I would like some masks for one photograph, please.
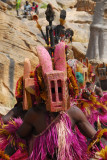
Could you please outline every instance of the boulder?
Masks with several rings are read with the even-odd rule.
[[[16,0],[6,0],[6,3],[12,6],[15,6],[16,4]]]
[[[34,70],[37,64],[39,63],[35,47],[36,47],[37,43],[36,44],[37,40],[36,35],[32,33],[24,22],[22,21],[13,16],[5,14],[4,12],[0,11],[0,68],[1,66],[0,75],[0,103],[1,103],[7,106],[13,106],[13,105],[15,102],[14,96],[16,83],[19,77],[23,75],[23,70],[24,60],[25,58],[29,58],[31,62],[32,66],[32,70]]]
[[[77,0],[56,0],[59,5],[63,8],[65,9],[71,7],[71,8],[75,6],[77,2]]]
[[[71,9],[69,8],[65,11],[67,12],[66,21],[77,23],[81,23],[79,24],[85,23],[89,23],[90,24],[91,23],[93,19],[93,15],[90,14],[84,11],[76,11],[76,8]]]
[[[5,106],[1,104],[0,105],[0,115],[3,116],[1,115],[6,115],[10,110],[10,108]]]
[[[72,49],[74,53],[74,58],[80,60],[81,58],[84,59],[85,57],[88,46],[88,43],[72,42]]]
[[[16,0],[1,0],[11,6],[16,6]],[[25,0],[21,0],[21,4],[24,4],[25,2]]]
[[[42,8],[39,8],[39,16],[37,17],[41,18],[45,18],[46,17],[45,14],[46,9]]]
[[[8,10],[12,10],[12,8],[9,4],[7,7]]]
[[[7,4],[1,1],[0,2],[0,9],[4,11],[6,11],[8,6]]]

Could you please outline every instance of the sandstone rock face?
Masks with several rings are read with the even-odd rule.
[[[16,4],[16,0],[1,0],[3,1],[11,6],[15,6]],[[21,3],[26,3],[24,2],[26,1],[22,0]]]
[[[0,2],[0,9],[4,11],[7,9],[8,5],[5,3],[1,1]]]
[[[67,9],[65,8],[74,7],[76,5],[77,1],[78,0],[57,0],[57,3],[61,5],[61,7]]]
[[[6,0],[6,3],[10,5],[15,6],[16,5],[16,1],[14,0]]]
[[[88,13],[84,11],[76,11],[76,8],[70,9],[69,7],[66,11],[67,13],[66,21],[77,23],[81,23],[79,24],[85,23],[89,23],[89,25],[92,21],[93,19],[93,16]]]
[[[23,75],[23,68],[24,60],[26,57],[29,58],[32,64],[32,68],[34,71],[35,66],[39,63],[36,54],[36,48],[35,50],[37,40],[36,35],[33,34],[24,23],[13,16],[10,16],[1,11],[0,12],[0,103],[2,103],[6,105],[7,106],[13,106],[14,102],[15,102],[14,97],[15,88],[16,82],[17,81],[19,77]]]
[[[5,115],[9,112],[10,108],[0,104],[0,116]]]
[[[73,49],[75,59],[76,59],[80,60],[81,58],[84,59],[85,58],[86,50],[87,52],[88,43],[87,43],[73,42],[72,45],[72,51]]]

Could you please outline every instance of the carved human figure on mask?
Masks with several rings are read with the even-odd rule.
[[[60,24],[55,27],[55,43],[57,44],[59,41],[60,40],[62,31],[65,31],[65,29],[64,25],[66,21],[65,22],[66,16],[66,11],[65,10],[61,10],[60,15]],[[65,37],[65,32],[64,35]]]
[[[54,50],[54,44],[55,46],[54,41],[54,37],[53,33],[54,27],[52,24],[52,22],[54,19],[55,14],[53,10],[53,8],[51,4],[48,4],[47,9],[45,13],[46,15],[46,19],[49,23],[48,27],[47,25],[46,28],[46,38],[47,44],[48,46],[50,42],[52,53]],[[50,37],[50,41],[49,43],[49,39]]]
[[[38,17],[37,16],[33,16],[33,19],[37,22],[37,26],[39,30],[40,30],[45,41],[47,46],[47,48],[51,56],[52,56],[52,53],[53,55],[55,45],[54,40],[54,34],[53,33],[54,29],[54,25],[53,27],[52,22],[54,19],[55,14],[53,8],[51,4],[48,4],[47,7],[47,9],[45,13],[46,17],[46,19],[49,23],[48,27],[47,25],[46,28],[46,36],[44,33],[39,23],[38,22]]]

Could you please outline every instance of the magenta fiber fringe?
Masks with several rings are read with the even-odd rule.
[[[69,118],[65,112],[62,112],[58,118],[41,134],[39,136],[35,136],[35,142],[34,140],[33,150],[30,157],[30,160],[46,160],[47,154],[49,154],[53,159],[53,155],[56,154],[57,156],[57,160],[87,160],[87,147],[85,139],[80,135],[79,134],[74,132],[71,128],[71,122]]]
[[[11,143],[13,146],[18,148],[18,149],[15,154],[13,154],[10,158],[10,160],[20,160],[18,159],[24,160],[28,158],[28,156],[26,141],[20,138],[16,133],[16,132],[19,128],[23,122],[21,119],[22,118],[16,118],[18,119],[14,119],[10,121],[5,125],[6,124],[2,124],[0,128],[0,150],[3,151],[4,151],[7,145]]]

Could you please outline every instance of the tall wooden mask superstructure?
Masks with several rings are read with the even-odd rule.
[[[42,66],[42,70],[45,84],[47,92],[46,107],[47,110],[51,112],[55,112],[64,111],[68,109],[69,106],[70,108],[70,102],[68,90],[67,79],[67,68],[65,52],[65,44],[64,42],[60,42],[60,43],[56,45],[54,56],[54,60],[55,70],[53,70],[52,61],[50,56],[47,50],[43,47],[37,47],[38,57],[39,57],[40,65]]]
[[[90,27],[90,38],[87,52],[86,57],[88,57],[88,59],[94,59],[99,60],[103,62],[106,62],[107,64],[107,0],[94,0],[96,3],[96,5],[94,13],[93,21]]]

